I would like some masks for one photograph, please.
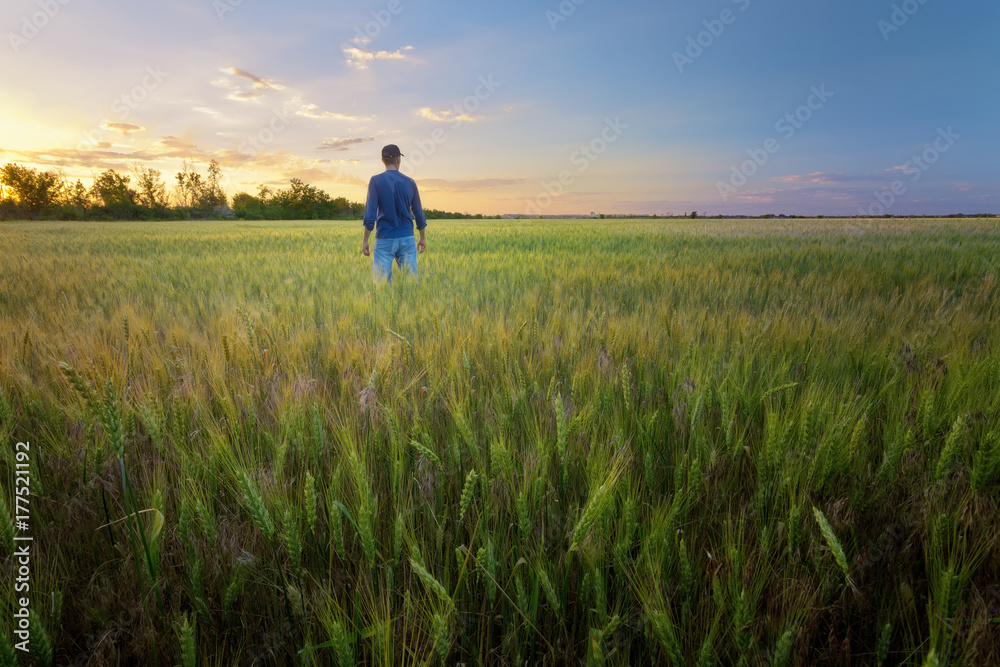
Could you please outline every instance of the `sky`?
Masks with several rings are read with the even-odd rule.
[[[140,166],[160,170],[169,185],[186,162],[203,172],[212,158],[221,164],[227,194],[283,187],[294,177],[352,201],[364,201],[368,179],[381,170],[380,148],[394,142],[404,154],[402,171],[416,179],[425,208],[485,214],[571,214],[842,215],[1000,213],[1000,68],[1000,4],[994,0],[656,0],[285,0],[176,0],[154,3],[101,0],[3,0],[0,20],[0,161],[56,170],[87,184],[105,168],[129,174]]]

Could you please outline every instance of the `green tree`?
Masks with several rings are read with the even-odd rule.
[[[221,186],[222,171],[217,161],[213,160],[209,164],[207,177],[204,177],[185,161],[181,172],[175,176],[178,184],[175,190],[175,197],[180,207],[196,209],[203,213],[209,213],[215,208],[227,205],[227,198]]]
[[[201,176],[185,161],[182,166],[182,171],[176,174],[176,178],[178,185],[174,192],[178,206],[186,208],[196,207],[199,197],[199,193],[203,190],[204,186]]]
[[[301,179],[293,178],[290,182],[290,189],[278,191],[271,200],[281,213],[281,217],[287,219],[317,219],[329,217],[328,212],[331,201],[327,193],[314,186],[304,183]]]
[[[68,186],[65,190],[63,200],[65,204],[80,209],[86,209],[90,207],[92,200],[88,190],[79,179],[71,186]]]
[[[242,219],[342,219],[361,218],[365,207],[364,203],[352,202],[343,197],[332,198],[328,193],[321,189],[295,178],[291,180],[288,189],[274,190],[266,185],[259,185],[257,197],[241,191],[232,197],[233,214]]]
[[[245,219],[260,220],[266,218],[264,201],[260,198],[244,192],[239,192],[232,197],[232,207],[234,215],[238,218]],[[265,190],[265,185],[260,187]]]
[[[200,207],[207,208],[213,208],[227,205],[227,198],[221,186],[221,182],[222,174],[221,169],[217,161],[213,159],[210,163],[208,169],[208,176],[203,191],[201,192]]]
[[[0,169],[0,181],[5,186],[5,190],[14,200],[22,210],[31,215],[36,215],[45,209],[52,206],[58,199],[64,185],[63,179],[56,173],[48,171],[40,172],[36,169],[10,163]]]
[[[131,218],[135,216],[137,194],[130,186],[130,176],[118,174],[114,169],[108,169],[95,179],[91,191],[91,195],[94,201],[113,217],[118,218]]]
[[[133,169],[136,180],[136,199],[139,204],[157,214],[161,216],[168,206],[168,201],[165,183],[161,180],[161,172],[138,165]]]

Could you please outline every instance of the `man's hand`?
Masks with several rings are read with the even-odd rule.
[[[369,238],[370,238],[371,230],[366,227],[365,228],[363,236],[362,252],[365,257],[369,257],[370,253]]]
[[[421,253],[425,252],[426,248],[426,243],[424,239],[420,239],[417,245],[418,252]]]

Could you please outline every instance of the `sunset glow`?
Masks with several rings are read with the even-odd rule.
[[[126,173],[137,164],[160,170],[168,183],[186,160],[202,169],[213,158],[223,166],[228,194],[284,185],[296,177],[357,202],[363,200],[368,177],[380,169],[378,148],[396,142],[406,155],[402,169],[416,178],[432,208],[480,213],[588,213],[853,214],[869,209],[898,178],[899,166],[929,150],[942,129],[958,137],[946,154],[939,151],[889,208],[891,213],[935,214],[995,211],[1000,203],[995,122],[997,87],[991,86],[999,48],[994,37],[1000,11],[994,3],[976,3],[957,11],[945,2],[914,3],[913,14],[895,15],[892,2],[800,4],[729,0],[705,3],[656,2],[434,3],[427,0],[261,3],[226,0],[123,5],[105,0],[9,0],[0,10],[0,160],[56,170],[88,184],[95,172],[110,168]]]

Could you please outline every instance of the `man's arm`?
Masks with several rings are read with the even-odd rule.
[[[427,224],[425,216],[420,199],[419,192],[415,182],[414,183],[414,191],[412,205],[412,209],[416,222],[416,226],[419,233],[419,240],[417,244],[418,252],[423,253],[426,249],[425,229]]]
[[[378,197],[374,176],[369,183],[364,216],[363,223],[365,229],[363,239],[362,252],[365,257],[370,256],[369,239],[371,232],[374,228],[376,223]]]

